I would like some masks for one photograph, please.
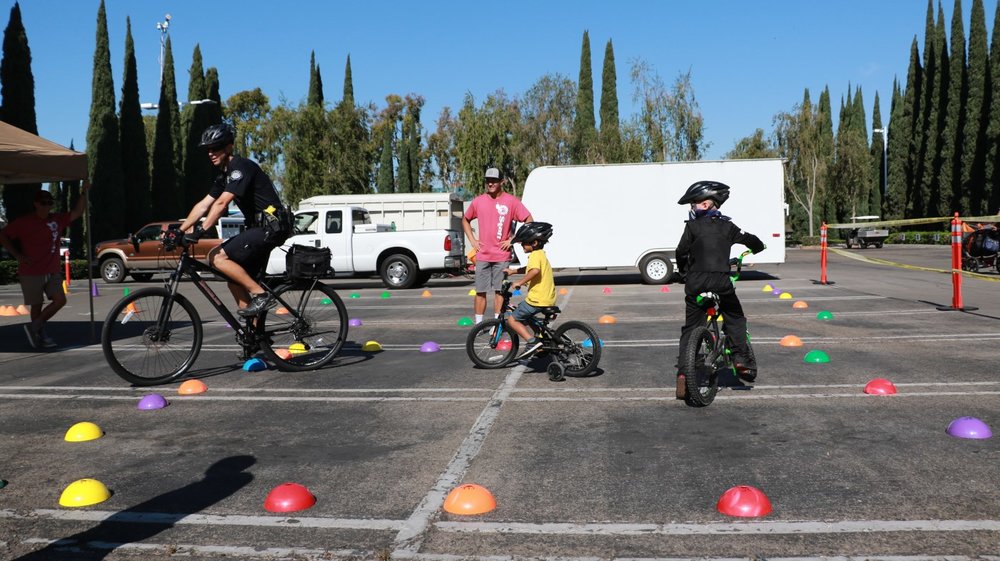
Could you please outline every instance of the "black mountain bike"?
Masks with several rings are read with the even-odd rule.
[[[145,386],[167,383],[180,377],[192,367],[202,347],[203,337],[202,320],[193,304],[178,291],[181,279],[187,275],[231,329],[245,359],[260,351],[282,371],[301,371],[318,369],[331,361],[341,350],[348,332],[348,315],[343,301],[333,289],[315,278],[281,279],[273,285],[261,275],[259,282],[275,301],[275,307],[253,317],[239,318],[229,311],[199,273],[209,272],[223,279],[229,280],[222,272],[191,257],[181,235],[166,234],[163,241],[166,251],[173,251],[178,244],[182,249],[176,268],[162,288],[145,288],[136,290],[113,305],[104,323],[102,334],[102,345],[105,358],[116,374],[134,385]]]
[[[563,323],[554,330],[549,326],[561,311],[557,306],[540,308],[541,313],[532,317],[526,324],[543,344],[534,354],[548,353],[553,359],[547,369],[550,380],[561,381],[565,375],[586,376],[596,369],[601,356],[601,342],[595,330],[584,322],[572,320]],[[481,368],[492,369],[505,367],[517,358],[528,358],[524,356],[518,356],[519,338],[506,324],[506,319],[514,309],[510,302],[511,296],[511,281],[505,279],[501,286],[503,301],[500,317],[477,324],[469,333],[466,344],[467,354],[474,364]]]
[[[706,325],[694,328],[680,354],[681,359],[680,370],[685,376],[686,391],[685,401],[689,406],[703,407],[712,403],[718,391],[718,373],[728,368],[736,375],[731,343],[725,332],[725,327],[720,325],[720,315],[717,307],[719,296],[711,291],[697,295],[697,302],[707,313]],[[729,277],[733,283],[739,278],[744,257],[752,253],[749,249],[730,261],[736,267],[736,272]],[[750,340],[748,328],[747,333],[748,358],[752,364],[756,363]]]

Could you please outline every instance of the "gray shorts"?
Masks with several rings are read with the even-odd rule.
[[[501,284],[503,280],[504,271],[509,265],[510,261],[496,262],[491,262],[477,261],[475,272],[475,291],[478,293],[485,293],[490,291],[499,292],[501,289]]]
[[[43,296],[47,296],[50,301],[54,300],[63,293],[62,284],[62,278],[57,274],[49,274],[47,275],[25,275],[18,277],[21,287],[25,305],[30,306],[39,306],[43,304],[44,300]]]

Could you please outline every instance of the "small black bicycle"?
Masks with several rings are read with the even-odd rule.
[[[704,407],[712,403],[718,391],[718,377],[720,372],[729,369],[736,375],[731,343],[726,335],[724,326],[720,326],[720,315],[717,308],[719,296],[711,291],[696,296],[699,306],[706,310],[706,325],[695,327],[680,354],[680,370],[685,376],[686,392],[685,401],[689,406]],[[733,283],[739,278],[744,258],[753,252],[746,250],[737,258],[731,259],[731,264],[736,266],[735,273],[729,277]],[[747,333],[748,358],[752,364],[756,364],[748,328]]]
[[[558,328],[553,329],[550,325],[561,311],[557,306],[540,308],[540,314],[531,317],[526,324],[543,344],[534,354],[549,354],[553,359],[546,370],[551,381],[562,381],[566,375],[585,376],[593,372],[598,366],[603,345],[594,329],[584,322],[573,320],[562,323]],[[480,368],[493,369],[505,367],[513,361],[527,356],[518,356],[519,338],[506,324],[506,318],[516,309],[509,303],[512,296],[510,280],[505,279],[500,286],[503,299],[502,312],[498,318],[485,321],[475,326],[468,335],[466,344],[467,354],[474,364]]]
[[[274,285],[262,275],[258,280],[275,303],[275,307],[253,317],[239,318],[228,310],[199,273],[210,273],[228,280],[222,272],[193,258],[179,230],[166,233],[163,241],[166,251],[173,251],[178,245],[182,248],[176,268],[163,286],[136,290],[113,305],[103,325],[102,345],[105,358],[116,374],[134,385],[145,386],[167,383],[180,377],[191,368],[203,346],[203,321],[191,301],[178,292],[181,278],[188,277],[233,331],[243,359],[248,358],[260,351],[282,371],[301,371],[318,369],[331,361],[344,345],[348,330],[348,315],[343,301],[333,289],[312,276],[282,278]]]

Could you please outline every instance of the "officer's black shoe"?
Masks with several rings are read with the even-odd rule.
[[[268,293],[261,293],[263,294],[253,295],[248,306],[238,311],[238,314],[245,317],[251,316],[255,316],[275,305],[275,303]]]

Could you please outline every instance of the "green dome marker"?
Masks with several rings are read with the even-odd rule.
[[[810,350],[805,356],[803,360],[806,363],[829,363],[830,359],[828,355],[823,351],[819,350]]]
[[[472,326],[473,322],[471,318],[467,317],[462,317],[457,321],[457,325],[460,326]]]
[[[380,296],[383,300],[384,299],[390,298],[390,293],[387,291],[383,291]]]
[[[832,320],[833,318],[833,314],[829,311],[824,311],[826,310],[819,312],[817,315],[817,319],[822,320]]]
[[[332,304],[332,300],[329,298],[324,298],[321,300],[321,304],[324,305],[328,305]]]
[[[357,299],[361,297],[360,294],[356,293],[351,293],[349,296],[349,298],[353,299]]]

